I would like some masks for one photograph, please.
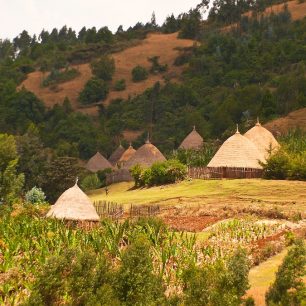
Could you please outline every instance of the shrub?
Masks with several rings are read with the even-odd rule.
[[[96,103],[107,98],[109,92],[109,88],[107,83],[105,81],[95,78],[91,78],[85,85],[84,89],[83,89],[79,95],[79,99],[81,103],[85,105],[88,104]]]
[[[305,301],[306,297],[306,290],[305,285],[302,278],[305,276],[306,252],[305,243],[301,240],[297,240],[294,245],[289,251],[282,264],[279,268],[277,272],[275,281],[269,289],[266,295],[266,301],[267,305],[302,305],[302,301]]]
[[[159,62],[159,56],[154,56],[150,58],[148,58],[148,60],[152,65],[150,69],[150,73],[156,74],[157,73],[167,72],[168,66],[167,64],[161,65]]]
[[[92,72],[96,77],[105,81],[111,81],[114,73],[115,71],[115,63],[114,59],[107,56],[104,56],[98,60],[91,63],[91,66]]]
[[[77,69],[73,68],[66,68],[66,69],[62,71],[57,69],[52,69],[52,70],[48,76],[43,80],[42,85],[43,86],[45,87],[61,83],[66,82],[75,78],[79,75],[79,73]]]
[[[138,165],[134,166],[131,170],[131,174],[135,181],[135,186],[137,187],[146,186],[150,186],[168,184],[174,183],[185,179],[187,175],[187,167],[178,161],[176,160],[167,160],[169,161],[155,163],[151,167],[144,170]]]
[[[94,190],[100,188],[102,184],[97,174],[92,174],[88,175],[82,180],[80,186],[81,184],[82,189],[86,190],[84,191]]]
[[[114,85],[114,90],[118,91],[122,91],[126,89],[126,83],[125,79],[121,79],[117,81],[116,82]]]
[[[41,188],[35,187],[34,186],[31,190],[26,193],[25,198],[26,202],[33,204],[41,204],[45,203],[46,199],[45,193],[43,192]]]
[[[101,187],[105,186],[106,184],[106,175],[112,172],[113,170],[109,168],[106,169],[102,170],[101,170],[97,172],[97,175],[100,181],[101,185]]]
[[[139,66],[134,67],[132,71],[132,80],[135,82],[139,82],[144,80],[148,78],[148,74],[147,70],[143,67],[138,65]]]

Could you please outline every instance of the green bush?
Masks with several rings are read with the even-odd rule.
[[[58,69],[53,69],[47,77],[43,80],[42,85],[42,86],[46,87],[57,84],[69,81],[75,78],[79,75],[79,71],[77,69],[73,68],[66,68],[66,69],[62,71]]]
[[[144,80],[148,78],[148,74],[147,70],[143,67],[138,65],[139,66],[134,67],[132,71],[132,80],[135,82],[139,82]]]
[[[125,79],[121,79],[117,81],[116,81],[114,85],[114,90],[118,91],[122,91],[126,89],[126,83]]]
[[[168,66],[167,64],[161,65],[159,62],[159,56],[154,56],[150,58],[148,58],[148,60],[152,65],[150,69],[150,73],[156,74],[159,73],[166,72],[168,68]]]
[[[100,180],[97,174],[91,174],[84,177],[84,178],[81,182],[81,186],[84,191],[94,190],[100,188],[102,185]]]
[[[91,66],[92,72],[96,77],[105,81],[111,81],[114,73],[115,71],[115,63],[114,59],[107,56],[104,56],[98,60],[91,63]]]
[[[107,98],[109,92],[109,88],[107,83],[105,81],[95,78],[91,78],[85,85],[84,89],[83,89],[79,95],[79,99],[81,103],[85,105],[88,104],[96,103]]]
[[[276,274],[276,279],[266,294],[266,305],[302,305],[302,302],[306,300],[306,288],[302,278],[306,275],[305,271],[306,259],[306,249],[305,244],[303,240],[297,240],[294,245],[289,251],[282,264],[279,268]]]
[[[113,170],[109,168],[106,169],[97,171],[97,175],[101,183],[101,187],[105,186],[106,184],[106,175],[112,172]]]
[[[36,204],[44,204],[46,200],[46,198],[45,194],[42,190],[42,189],[35,186],[31,190],[26,193],[25,198],[25,199],[27,203]]]
[[[142,169],[139,165],[134,166],[131,170],[131,174],[135,181],[135,187],[150,186],[161,185],[174,183],[185,179],[187,175],[187,167],[181,163],[177,160],[167,160],[169,161],[155,163],[151,167],[146,169]]]

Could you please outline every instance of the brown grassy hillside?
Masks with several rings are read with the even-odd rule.
[[[124,51],[113,54],[116,65],[116,71],[114,77],[114,81],[124,78],[126,81],[127,87],[125,91],[119,92],[111,91],[107,100],[103,103],[108,104],[112,99],[121,98],[125,98],[142,93],[146,89],[152,86],[156,81],[163,81],[163,75],[150,75],[148,79],[139,83],[133,83],[131,79],[131,71],[137,65],[141,65],[149,68],[151,64],[147,61],[149,57],[160,56],[160,64],[168,64],[169,68],[167,74],[174,79],[178,80],[183,68],[174,66],[173,62],[179,54],[179,48],[191,47],[195,41],[184,39],[177,39],[177,33],[173,34],[151,34],[138,45],[124,50]],[[74,109],[78,109],[86,113],[93,115],[97,113],[97,106],[80,109],[77,99],[79,93],[82,89],[87,81],[91,76],[91,72],[89,64],[83,64],[75,66],[81,74],[73,80],[60,84],[56,92],[48,88],[41,87],[43,76],[42,72],[38,71],[29,74],[27,79],[23,82],[22,86],[35,93],[39,98],[43,100],[48,107],[51,107],[57,103],[62,103],[66,95],[70,100]]]
[[[301,109],[290,113],[285,117],[280,118],[272,121],[266,124],[265,123],[265,127],[271,131],[274,135],[285,134],[289,129],[299,128],[306,131],[306,108]]]

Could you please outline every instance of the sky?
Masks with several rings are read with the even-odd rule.
[[[25,29],[32,35],[40,33],[42,29],[51,30],[55,27],[60,28],[65,25],[79,31],[83,26],[99,28],[103,26],[108,26],[112,31],[116,31],[119,25],[123,25],[125,29],[139,21],[144,23],[150,21],[153,10],[156,15],[157,23],[161,24],[167,16],[173,13],[177,15],[183,12],[187,12],[191,7],[195,7],[201,0],[96,0],[0,0],[0,38],[3,39],[7,38],[12,39]]]

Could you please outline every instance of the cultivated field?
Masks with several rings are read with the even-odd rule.
[[[133,96],[141,93],[146,89],[152,86],[158,81],[163,82],[163,75],[160,74],[156,75],[151,74],[147,80],[137,83],[132,82],[131,75],[131,71],[135,66],[140,65],[149,68],[150,66],[149,57],[160,56],[160,64],[168,64],[168,70],[166,74],[170,76],[173,80],[178,80],[184,67],[178,67],[173,65],[174,61],[179,54],[179,48],[191,47],[195,42],[191,40],[177,38],[178,33],[173,34],[152,34],[135,46],[112,55],[115,60],[116,67],[116,71],[113,78],[113,82],[124,78],[126,81],[126,90],[120,92],[112,91],[104,103],[109,104],[112,99],[121,98],[127,99],[129,96]],[[97,106],[84,108],[80,108],[77,98],[79,93],[91,76],[91,71],[89,63],[73,66],[80,72],[79,76],[72,80],[59,85],[59,89],[55,92],[49,88],[40,86],[44,76],[42,72],[38,71],[29,74],[27,79],[20,85],[33,92],[44,101],[47,107],[51,107],[58,103],[62,103],[65,97],[68,97],[74,108],[91,115],[96,115],[98,110]]]

